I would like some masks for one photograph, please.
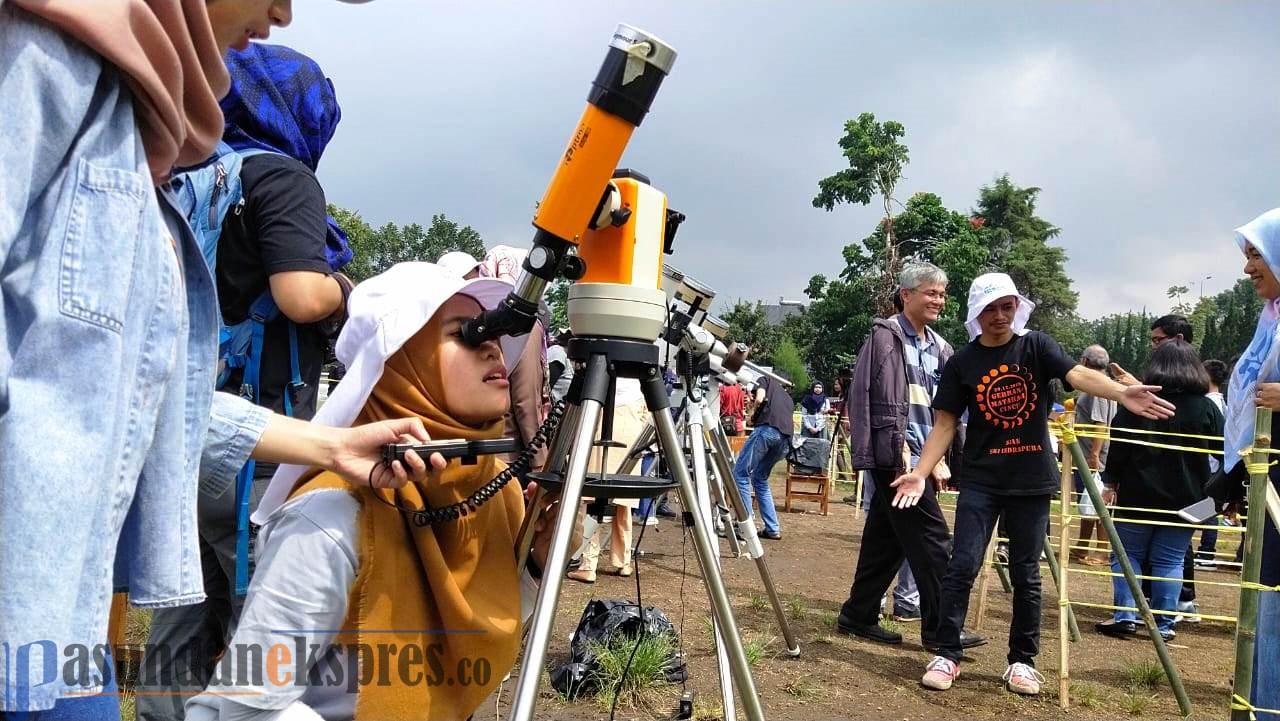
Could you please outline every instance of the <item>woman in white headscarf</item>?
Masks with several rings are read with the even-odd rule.
[[[1224,471],[1238,478],[1245,473],[1242,453],[1253,443],[1256,408],[1264,407],[1280,412],[1280,278],[1280,207],[1265,213],[1235,231],[1235,240],[1245,257],[1244,270],[1264,304],[1254,336],[1234,367],[1227,392]],[[1275,592],[1261,592],[1260,596],[1254,663],[1254,680],[1250,701],[1256,708],[1280,708],[1280,602]],[[1280,585],[1280,535],[1269,517],[1265,521],[1261,583],[1270,586]],[[1272,465],[1269,478],[1273,486],[1280,486],[1280,467]]]

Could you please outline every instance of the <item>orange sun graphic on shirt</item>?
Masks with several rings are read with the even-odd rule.
[[[984,375],[976,388],[978,408],[986,420],[998,428],[1011,429],[1021,426],[1034,412],[1038,398],[1030,369],[1021,366],[1001,364],[998,368],[992,368]]]

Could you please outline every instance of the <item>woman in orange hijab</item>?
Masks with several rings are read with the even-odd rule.
[[[186,706],[190,721],[218,719],[467,719],[513,665],[520,645],[523,596],[532,600],[533,574],[517,567],[515,551],[525,505],[518,484],[509,483],[453,520],[418,527],[411,511],[463,504],[506,467],[494,456],[481,456],[475,465],[465,465],[433,455],[427,480],[395,490],[353,486],[334,473],[285,466],[277,473],[255,517],[265,521],[259,536],[260,554],[241,620],[215,681]],[[511,285],[491,278],[467,281],[435,265],[406,262],[357,287],[351,296],[350,318],[336,349],[348,364],[348,373],[317,416],[317,422],[358,423],[409,416],[420,418],[432,439],[500,439],[510,398],[503,349],[494,341],[473,349],[461,342],[460,324],[504,298]],[[546,544],[535,543],[532,566],[541,567]]]

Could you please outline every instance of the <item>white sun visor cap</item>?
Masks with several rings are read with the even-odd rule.
[[[480,261],[477,260],[469,254],[461,251],[451,251],[441,256],[436,264],[460,276],[464,276],[474,270],[480,265]]]
[[[1020,293],[1011,278],[1006,273],[988,273],[976,278],[970,286],[967,305],[968,311],[965,325],[971,341],[982,333],[978,317],[988,304],[1000,298],[1012,296],[1019,298],[1019,305],[1012,324],[1013,333],[1023,336],[1027,331],[1026,326],[1035,307],[1034,303]]]
[[[347,368],[346,374],[313,418],[313,422],[324,426],[349,427],[356,418],[382,374],[387,360],[424,326],[449,298],[460,293],[475,299],[486,311],[497,307],[513,288],[507,281],[489,278],[467,280],[439,265],[422,262],[404,262],[357,285],[350,295],[347,320],[335,345],[335,355]],[[280,465],[253,516],[254,522],[260,524],[286,500],[295,483],[308,469],[302,465]],[[528,336],[504,337],[500,341],[508,371],[519,360]]]

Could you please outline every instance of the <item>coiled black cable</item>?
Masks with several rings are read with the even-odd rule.
[[[383,498],[381,494],[373,494],[379,501],[404,513],[415,527],[422,527],[459,519],[477,511],[479,507],[498,494],[512,479],[529,470],[537,451],[547,445],[558,427],[567,408],[567,402],[562,399],[555,404],[546,418],[517,458],[510,465],[463,500],[446,506],[417,509],[407,509]],[[389,468],[389,463],[376,464],[370,471],[370,487],[375,472],[380,468]]]

